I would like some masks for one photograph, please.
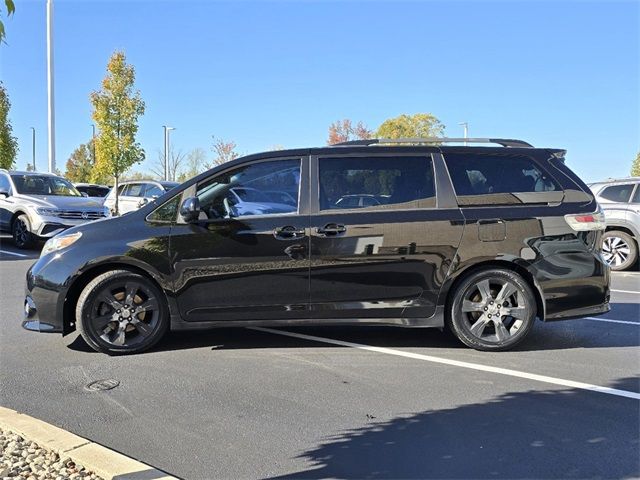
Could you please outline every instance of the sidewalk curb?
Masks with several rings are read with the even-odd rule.
[[[29,416],[4,407],[0,407],[0,427],[11,431],[37,443],[41,447],[52,450],[62,457],[69,457],[76,463],[84,466],[106,480],[175,480],[176,478],[166,473],[65,430]]]

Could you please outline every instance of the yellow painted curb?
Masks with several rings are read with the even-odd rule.
[[[52,450],[62,457],[68,457],[106,480],[171,480],[176,478],[152,467],[60,428],[16,411],[0,406],[0,427],[20,435],[44,448]]]

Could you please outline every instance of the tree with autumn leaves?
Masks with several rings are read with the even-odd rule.
[[[383,122],[375,132],[371,130],[361,121],[354,125],[351,120],[347,119],[337,121],[331,124],[329,128],[329,134],[327,144],[331,145],[352,140],[360,140],[372,138],[388,138],[392,139],[403,138],[419,138],[443,136],[445,126],[433,115],[429,113],[418,113],[413,115],[403,114],[397,117],[391,118]]]
[[[138,131],[138,118],[145,112],[145,104],[141,97],[140,92],[134,88],[135,76],[135,68],[126,62],[125,54],[120,51],[116,51],[109,60],[107,67],[107,74],[103,80],[101,89],[91,93],[90,97],[93,108],[92,118],[96,122],[99,132],[95,139],[95,169],[92,178],[96,180],[105,175],[113,177],[115,182],[114,187],[117,192],[119,177],[134,165],[145,159],[145,152],[135,138]],[[118,196],[116,195],[115,209],[118,214]]]

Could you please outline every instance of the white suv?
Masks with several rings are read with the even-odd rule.
[[[148,180],[142,180],[140,181],[127,181],[118,185],[118,210],[120,215],[125,214],[138,209],[162,195],[167,191],[179,185],[179,183],[175,182]],[[113,187],[104,200],[104,206],[108,208],[115,215],[115,202],[116,198],[115,191]]]
[[[0,230],[11,232],[16,246],[21,249],[30,248],[40,239],[52,237],[70,227],[109,216],[109,210],[105,208],[100,201],[83,196],[72,184],[62,177],[47,173],[0,170]]]
[[[625,270],[631,267],[636,263],[638,256],[638,246],[640,238],[640,177],[635,177],[616,180],[609,180],[592,184],[590,187],[604,211],[606,220],[606,231],[603,237],[603,256],[613,271]]]

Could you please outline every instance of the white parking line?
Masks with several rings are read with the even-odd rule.
[[[336,345],[409,358],[419,360],[476,370],[532,380],[547,383],[623,397],[640,400],[640,393],[579,382],[503,368],[489,366],[473,363],[448,359],[398,350],[382,347],[377,347],[356,343],[315,336],[268,328],[258,327],[250,327],[254,330],[317,342]]]
[[[28,257],[28,255],[11,252],[3,250],[0,250],[0,254],[5,254],[12,255],[20,257]]]
[[[612,323],[624,324],[635,325],[640,326],[640,322],[627,321],[610,319],[605,318],[585,317],[583,319],[587,320]]]
[[[640,292],[638,291],[620,290],[615,289],[611,289],[612,292],[624,293],[635,294],[640,295]]]

